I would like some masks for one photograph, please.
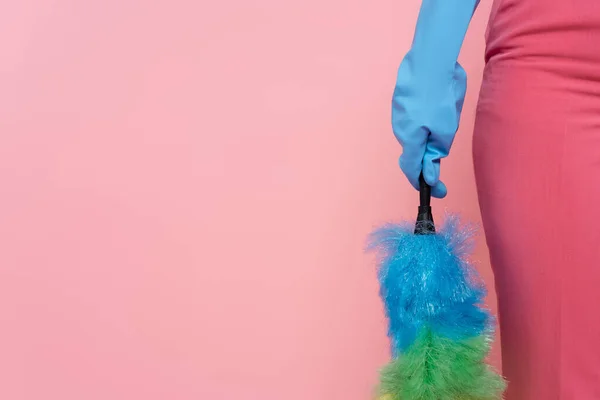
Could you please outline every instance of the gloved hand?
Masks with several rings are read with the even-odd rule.
[[[439,180],[441,159],[448,155],[458,127],[466,90],[466,73],[457,61],[467,29],[480,0],[423,0],[419,15],[411,48],[404,58],[399,68],[396,85],[393,96],[392,121],[393,130],[403,149],[399,162],[401,169],[415,188],[419,190],[419,177],[422,171],[426,182],[432,187],[432,196],[442,198],[447,194],[446,186]]]

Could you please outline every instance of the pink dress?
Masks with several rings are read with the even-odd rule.
[[[600,400],[600,0],[495,0],[487,32],[486,66],[477,111],[473,151],[478,192],[485,230],[496,280],[501,330],[504,373],[509,382],[506,400]]]

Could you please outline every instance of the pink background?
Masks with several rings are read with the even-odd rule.
[[[388,359],[385,325],[371,259],[362,254],[365,235],[375,225],[392,218],[414,217],[416,194],[403,179],[396,162],[400,149],[390,130],[390,99],[398,64],[410,42],[419,4],[417,0],[350,1],[346,0],[260,1],[21,0],[4,2],[0,25],[0,396],[1,400],[188,400],[368,400],[379,367]],[[450,191],[448,199],[434,204],[439,213],[445,206],[478,220],[470,153],[470,137],[483,57],[483,36],[489,4],[484,3],[476,16],[461,57],[471,79],[461,129],[452,154],[442,169]],[[491,279],[483,244],[478,253],[485,276]]]

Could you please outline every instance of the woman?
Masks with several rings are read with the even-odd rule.
[[[496,283],[502,344],[503,373],[509,382],[507,400],[600,400],[600,302],[600,173],[600,0],[494,0],[486,36],[486,64],[477,110],[473,147],[474,164],[480,207]],[[412,47],[400,65],[393,103],[393,129],[403,148],[399,165],[415,188],[421,171],[437,198],[446,196],[446,187],[439,179],[441,159],[448,155],[458,125],[466,87],[466,74],[456,59],[478,0],[423,0]]]

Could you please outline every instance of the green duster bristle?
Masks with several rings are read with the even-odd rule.
[[[378,395],[380,400],[497,400],[505,389],[505,383],[502,377],[485,364],[485,359],[488,353],[490,345],[490,339],[486,334],[464,340],[456,341],[437,335],[426,327],[407,351],[393,360],[382,370]]]

